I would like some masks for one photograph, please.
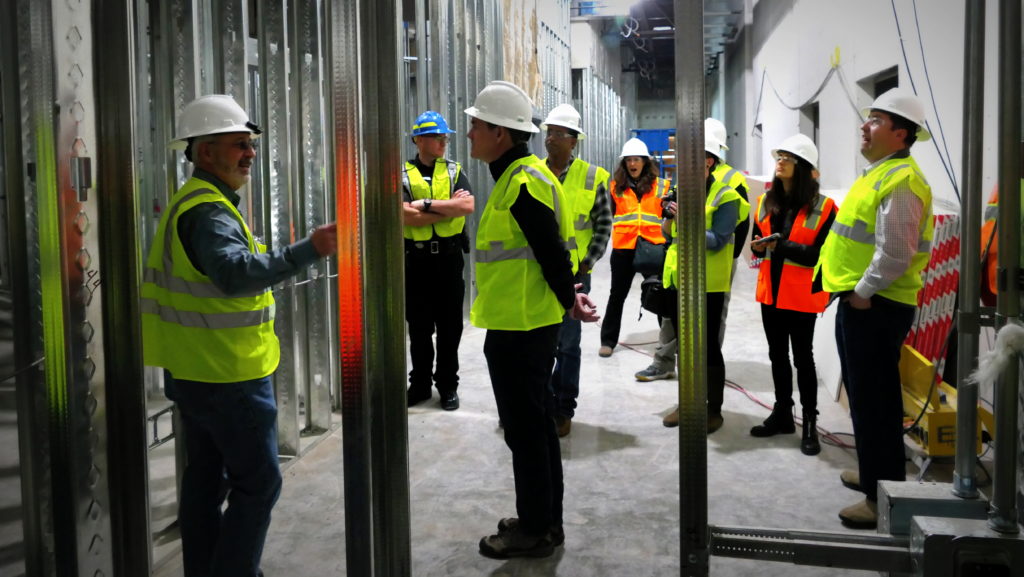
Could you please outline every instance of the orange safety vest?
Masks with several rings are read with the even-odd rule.
[[[996,226],[998,214],[998,188],[996,187],[988,201],[984,213],[984,220],[981,230],[981,249],[983,258],[981,276],[981,301],[987,306],[995,306],[998,289],[997,283],[998,259],[998,236],[996,232]]]
[[[614,249],[635,249],[638,237],[642,237],[654,244],[664,244],[666,240],[661,230],[662,211],[661,200],[669,191],[670,184],[668,180],[657,178],[648,192],[644,193],[639,201],[631,189],[617,192],[615,180],[611,180],[609,190],[616,209],[613,216],[612,245]]]
[[[811,291],[813,278],[814,266],[803,266],[786,259],[783,264],[775,306],[780,309],[812,313],[820,313],[825,310],[830,294],[824,291],[815,293]],[[834,201],[827,196],[819,194],[816,205],[809,211],[806,206],[801,208],[794,221],[788,237],[789,241],[808,246],[813,245],[823,225],[835,209]],[[760,264],[756,294],[756,301],[769,305],[773,304],[773,295],[770,265],[772,256],[770,250]],[[764,204],[765,195],[759,196],[756,223],[763,237],[772,234],[769,212]]]

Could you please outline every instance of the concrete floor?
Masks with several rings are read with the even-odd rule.
[[[482,350],[484,331],[467,326],[461,350],[461,409],[450,413],[440,410],[437,397],[409,411],[410,482],[412,501],[412,575],[427,577],[456,575],[525,576],[679,576],[679,532],[678,429],[663,428],[660,418],[673,407],[677,395],[675,381],[635,382],[633,373],[647,366],[657,333],[653,314],[637,321],[639,277],[624,312],[622,343],[611,358],[598,358],[599,330],[595,324],[584,326],[580,405],[570,434],[562,443],[565,478],[565,547],[546,560],[493,561],[476,552],[479,538],[494,531],[497,519],[515,514],[511,459],[500,432]],[[727,387],[724,406],[725,426],[708,439],[709,520],[712,524],[845,532],[836,515],[839,509],[858,500],[859,495],[841,487],[839,471],[856,466],[852,449],[825,444],[820,455],[808,458],[799,452],[799,434],[754,440],[747,431],[766,417],[774,395],[758,305],[753,300],[756,272],[741,266],[734,285],[724,350],[729,378],[750,394]],[[275,511],[263,558],[266,575],[345,575],[345,552],[341,436],[337,430],[286,468],[283,492]],[[811,576],[864,575],[859,572],[712,557],[711,575]],[[819,389],[820,426],[832,432],[852,432],[848,414],[825,387]],[[603,307],[610,287],[607,258],[594,270],[594,298]],[[180,554],[159,555],[156,576],[181,576]],[[950,464],[932,465],[926,478],[948,482],[951,475]],[[175,542],[165,532],[160,536],[164,547]],[[909,479],[918,469],[908,461]]]

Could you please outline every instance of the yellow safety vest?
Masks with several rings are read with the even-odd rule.
[[[277,369],[280,356],[279,343],[274,331],[275,304],[269,288],[247,295],[228,296],[193,266],[185,251],[177,232],[178,218],[193,206],[210,202],[222,204],[237,218],[247,238],[250,251],[255,254],[265,251],[255,241],[244,220],[232,203],[209,182],[193,177],[173,196],[161,219],[147,261],[141,295],[144,360],[146,365],[166,368],[178,379],[217,383],[245,381],[269,376]]]
[[[573,214],[573,222],[576,238],[577,247],[575,259],[579,263],[586,257],[593,234],[593,224],[590,218],[590,214],[595,202],[597,189],[600,184],[606,187],[610,174],[600,167],[576,158],[570,166],[562,186]]]
[[[716,168],[712,173],[713,178],[717,181],[729,186],[735,190],[742,186],[749,191],[749,187],[744,174],[725,163],[720,161],[716,164]]]
[[[730,292],[733,255],[733,246],[735,242],[735,233],[728,236],[725,244],[717,249],[705,251],[706,265],[706,292]],[[706,198],[705,211],[705,231],[711,230],[714,215],[724,203],[739,201],[739,208],[736,224],[748,218],[750,206],[734,189],[718,181],[713,181]],[[674,286],[677,274],[678,242],[673,242],[667,251],[662,277],[664,287],[669,288]],[[673,237],[677,237],[677,226],[674,220],[672,226]]]
[[[578,267],[575,261],[575,239],[572,222],[572,212],[558,180],[538,157],[530,155],[512,163],[499,178],[487,201],[477,232],[475,268],[478,294],[472,306],[470,319],[473,325],[487,329],[525,331],[561,323],[565,310],[546,281],[524,234],[511,214],[511,208],[516,201],[524,183],[530,195],[552,210],[559,226],[560,235],[574,262],[573,271]]]
[[[853,290],[861,279],[871,262],[875,251],[875,231],[877,211],[886,196],[892,193],[895,185],[906,182],[910,189],[923,203],[924,210],[917,250],[904,274],[878,293],[885,298],[917,307],[917,295],[923,284],[921,273],[928,263],[933,235],[932,200],[931,189],[912,157],[890,159],[881,163],[854,182],[843,203],[822,248],[816,270],[820,270],[824,290],[835,293]]]
[[[427,183],[418,169],[411,162],[406,162],[403,174],[403,185],[409,190],[413,200],[426,199],[438,199],[445,200],[450,199],[461,170],[461,164],[440,158],[435,161],[431,184]],[[435,230],[439,237],[445,238],[455,236],[463,231],[465,223],[465,217],[450,217],[437,222],[432,225],[416,226],[404,226],[404,237],[416,241],[423,241],[432,239]]]

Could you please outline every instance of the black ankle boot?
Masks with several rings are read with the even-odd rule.
[[[777,402],[774,405],[772,412],[762,425],[751,427],[750,434],[755,437],[769,437],[778,434],[791,434],[795,432],[795,426],[792,413],[792,404],[782,404]]]
[[[817,410],[803,410],[803,427],[801,443],[801,453],[811,456],[819,454],[821,449],[816,430],[816,422]]]

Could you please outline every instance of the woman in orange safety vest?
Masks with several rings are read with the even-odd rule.
[[[812,347],[816,315],[824,310],[828,302],[828,293],[812,292],[813,270],[837,211],[833,201],[819,192],[817,165],[818,153],[814,143],[806,136],[798,134],[785,140],[772,154],[776,161],[774,178],[770,188],[758,199],[751,245],[752,253],[761,259],[755,299],[761,303],[762,323],[768,343],[776,399],[773,410],[763,424],[752,427],[750,434],[756,438],[795,432],[793,413],[793,373],[789,357],[789,345],[791,341],[803,416],[802,453],[813,456],[821,451],[816,432],[817,380]]]
[[[633,137],[624,144],[619,163],[609,187],[613,209],[612,251],[610,262],[612,276],[610,294],[601,331],[601,344],[599,356],[610,357],[619,339],[622,309],[637,271],[634,267],[634,258],[637,253],[638,242],[664,246],[666,241],[661,229],[662,211],[662,197],[666,196],[670,187],[669,181],[658,177],[658,169],[645,144]],[[659,265],[653,272],[643,273],[645,277],[661,273]]]

